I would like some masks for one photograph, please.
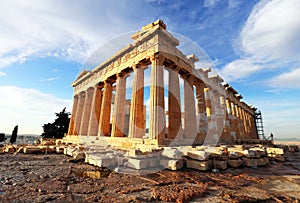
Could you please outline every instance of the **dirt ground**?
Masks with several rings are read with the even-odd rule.
[[[248,168],[228,169],[219,173],[204,172],[188,169],[183,169],[179,171],[174,171],[164,170],[151,174],[141,176],[119,173],[103,168],[99,168],[83,163],[73,163],[68,160],[72,159],[63,155],[53,154],[46,155],[6,154],[0,154],[0,161],[1,170],[0,177],[0,202],[103,202],[219,202],[300,202],[300,154],[297,152],[293,154],[294,162],[273,162],[269,166],[256,168]]]

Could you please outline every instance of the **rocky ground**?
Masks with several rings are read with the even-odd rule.
[[[118,173],[104,168],[95,167],[82,162],[77,163],[73,163],[71,157],[59,154],[38,155],[28,154],[0,154],[0,161],[1,170],[0,179],[0,202],[119,202],[300,202],[300,155],[298,151],[293,154],[294,162],[271,162],[268,166],[256,168],[248,168],[228,169],[219,173],[206,172],[202,172],[190,169],[182,169],[178,171],[163,170],[155,173],[141,176]]]

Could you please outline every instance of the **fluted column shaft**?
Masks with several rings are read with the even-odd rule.
[[[80,134],[80,130],[82,119],[83,111],[86,95],[86,93],[85,92],[81,92],[79,95],[78,107],[76,111],[75,127],[74,130],[75,130],[73,134],[75,135],[79,135]]]
[[[149,135],[150,139],[156,139],[158,140],[158,144],[162,144],[164,143],[165,133],[165,118],[164,97],[164,91],[163,72],[163,68],[162,59],[158,56],[156,56],[152,58],[151,59],[152,66],[151,71],[150,96],[150,113],[149,118],[150,124]]]
[[[117,82],[115,99],[114,106],[114,113],[112,123],[112,136],[115,137],[124,137],[124,121],[125,111],[126,91],[126,76],[125,78],[124,74],[118,74],[117,77]]]
[[[111,108],[112,90],[112,85],[111,81],[105,81],[104,85],[104,89],[102,101],[99,126],[98,132],[98,136],[109,136],[110,134],[110,120]]]
[[[69,127],[68,131],[68,135],[74,135],[74,127],[76,118],[76,114],[78,106],[78,104],[79,96],[77,95],[75,95],[73,100],[72,113],[71,115]]]
[[[205,84],[203,83],[198,83],[196,86],[196,101],[197,99],[196,108],[197,126],[197,139],[202,140],[204,140],[207,132],[208,132],[208,122],[206,110],[205,94],[204,92]]]
[[[98,132],[99,124],[100,114],[102,99],[102,93],[101,88],[97,85],[93,88],[95,88],[93,96],[93,101],[92,99],[90,118],[88,131],[88,135],[93,136],[97,136]]]
[[[132,95],[130,111],[129,135],[129,137],[134,138],[142,138],[144,135],[144,83],[144,69],[143,67],[139,67],[134,65],[133,67],[134,71],[134,78],[132,88]]]
[[[184,138],[189,139],[195,139],[197,134],[197,127],[196,116],[195,101],[193,85],[191,79],[185,79],[184,82]]]
[[[180,90],[180,89],[178,73],[170,69],[169,74],[169,80],[168,89],[169,87],[168,96],[168,138],[174,139],[177,135],[178,138],[182,137],[181,113]]]
[[[83,108],[83,112],[81,125],[80,130],[80,135],[87,135],[87,133],[90,117],[91,109],[91,105],[93,97],[94,88],[89,88],[86,92],[86,100]]]

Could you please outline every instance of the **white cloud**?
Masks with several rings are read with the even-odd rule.
[[[253,63],[251,60],[247,59],[238,59],[240,60],[236,60],[228,64],[220,71],[220,75],[228,82],[236,80],[245,78],[251,74],[261,69],[262,68],[258,65]]]
[[[40,80],[41,82],[45,82],[52,81],[60,79],[61,78],[55,77],[51,78],[49,78]]]
[[[55,118],[55,112],[59,112],[65,107],[67,107],[67,111],[71,111],[72,100],[61,99],[49,94],[44,94],[44,93],[34,89],[27,89],[14,86],[0,86],[0,93],[1,97],[0,104],[0,110],[1,114],[0,123],[0,131],[6,133],[11,133],[12,128],[16,125],[19,125],[19,133],[22,134],[32,133],[37,134],[42,134],[42,125],[49,122],[53,122]]]
[[[238,42],[237,50],[242,52],[241,60],[233,61],[226,65],[221,72],[235,80],[248,76],[263,69],[265,70],[270,69],[277,68],[277,69],[289,67],[293,63],[299,64],[300,50],[300,23],[299,19],[300,1],[296,0],[287,0],[283,1],[277,0],[272,0],[268,1],[261,1],[255,6],[247,20],[240,34]],[[248,61],[246,64],[242,61]],[[244,67],[241,65],[247,65]]]
[[[220,0],[205,0],[203,6],[204,7],[212,7],[216,5]]]
[[[47,56],[53,56],[76,61],[83,62],[100,45],[107,39],[120,34],[124,31],[131,31],[136,28],[136,23],[138,23],[138,8],[143,3],[138,1],[131,2],[128,6],[128,2],[113,2],[109,3],[100,1],[92,1],[87,4],[84,2],[78,2],[70,4],[68,1],[61,1],[55,2],[50,0],[46,0],[42,2],[37,0],[23,1],[14,0],[1,3],[0,10],[0,45],[0,69],[16,62],[21,62],[32,56],[36,56],[40,57]],[[130,14],[128,11],[129,6],[130,7]],[[114,11],[112,16],[112,10]]]
[[[266,2],[262,2],[255,6],[246,23],[241,33],[241,47],[243,51],[254,56],[259,59],[266,59],[270,60],[275,59],[297,59],[300,55],[300,41],[299,37],[300,33],[300,23],[299,19],[300,1],[296,0],[286,0],[284,1],[276,0]]]
[[[278,88],[292,88],[290,89],[300,88],[300,82],[299,84],[300,78],[300,68],[298,68],[291,71],[284,73],[281,74],[273,78],[268,81],[268,85],[271,87]]]
[[[0,71],[0,78],[2,76],[6,76],[6,73]]]

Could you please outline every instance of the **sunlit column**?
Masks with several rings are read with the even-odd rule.
[[[92,106],[90,116],[89,127],[88,131],[88,135],[93,136],[97,136],[99,125],[100,114],[102,99],[102,90],[101,92],[102,87],[100,87],[97,85],[93,88],[95,88],[93,96],[93,98],[91,106]]]
[[[110,120],[111,108],[112,90],[112,82],[107,80],[107,81],[104,82],[104,89],[102,101],[99,126],[98,132],[98,136],[109,136],[110,132]]]
[[[150,124],[149,135],[150,139],[156,139],[158,140],[158,144],[163,144],[165,136],[165,118],[164,97],[164,88],[163,71],[163,67],[162,60],[159,56],[155,56],[151,58],[152,67],[151,70],[150,97],[150,113],[149,118]]]
[[[74,129],[76,128],[74,128],[76,117],[76,112],[78,107],[78,103],[79,97],[78,95],[75,95],[73,101],[72,113],[71,115],[69,127],[68,131],[68,135],[74,135]]]
[[[207,132],[208,130],[208,122],[206,110],[205,95],[204,91],[205,85],[205,84],[201,82],[196,85],[196,101],[197,99],[196,108],[197,126],[197,139],[204,140]]]
[[[117,75],[117,79],[116,92],[114,106],[114,114],[112,120],[112,137],[123,137],[124,135],[124,121],[125,111],[126,91],[126,77],[124,76],[125,75],[120,73]]]
[[[83,135],[87,135],[87,133],[90,117],[91,109],[91,105],[93,97],[94,88],[88,88],[88,90],[86,92],[86,98],[83,109],[82,122],[81,121],[80,133],[78,134]]]
[[[189,139],[195,139],[197,134],[197,128],[196,115],[195,104],[194,91],[192,81],[192,79],[188,78],[189,79],[184,79],[184,138]]]
[[[129,137],[134,138],[142,138],[144,135],[144,105],[144,68],[133,64],[134,76],[132,88],[132,94],[130,112],[129,134]]]
[[[85,101],[86,96],[86,92],[81,92],[79,95],[78,107],[76,111],[75,128],[74,135],[78,135],[80,133],[80,129],[82,120],[83,109]]]
[[[174,139],[177,135],[177,139],[178,138],[182,137],[181,115],[180,89],[178,73],[172,70],[169,70],[169,81],[168,89],[169,87],[168,96],[168,123],[169,121],[168,128],[168,138]]]

